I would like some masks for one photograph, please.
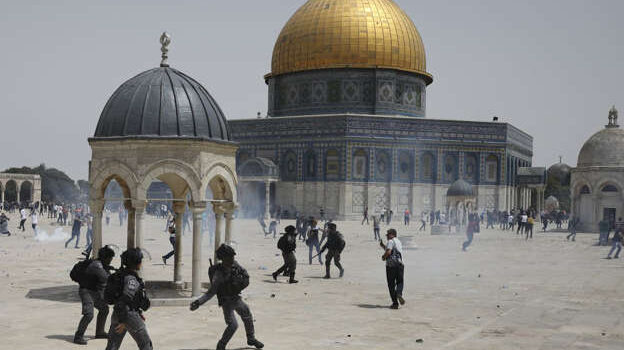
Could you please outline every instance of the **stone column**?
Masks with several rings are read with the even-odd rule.
[[[266,221],[270,221],[270,181],[268,180],[266,181],[265,182],[265,213],[264,217]],[[215,246],[216,248],[216,243]]]
[[[136,220],[135,209],[132,205],[132,201],[125,201],[124,206],[128,212],[127,223],[127,249],[134,248],[136,247],[136,229],[135,224]],[[120,206],[120,210],[122,210],[121,208]]]
[[[206,208],[206,202],[201,202],[199,203],[195,202],[192,209],[193,215],[193,238],[192,261],[192,297],[198,297],[201,293],[201,281],[202,253],[201,255],[202,237],[201,229],[202,223],[202,215]]]
[[[16,181],[16,189],[17,203],[20,204],[21,204],[20,196],[21,188],[21,183],[18,184]]]
[[[135,248],[144,248],[144,244],[143,239],[144,239],[145,221],[144,223],[145,216],[145,212],[146,202],[143,200],[133,200],[132,202],[134,207],[135,215]],[[130,222],[127,223],[130,224]]]
[[[0,187],[0,203],[4,203],[5,190],[4,185],[1,189]]]
[[[182,239],[182,222],[183,216],[185,212],[186,203],[177,201],[173,203],[173,210],[175,214],[175,227],[176,229],[175,234],[174,273],[174,283],[183,283],[182,270],[182,255],[183,253],[182,248],[183,244]]]
[[[222,205],[218,203],[213,203],[213,210],[215,214],[215,230],[214,234],[215,238],[214,249],[214,254],[213,258],[215,263],[217,262],[216,251],[221,244],[221,237],[223,217],[225,211]]]
[[[96,258],[100,248],[102,247],[102,213],[104,205],[104,201],[98,200],[91,200],[89,205],[93,216],[92,226],[93,232],[91,257]]]
[[[225,207],[226,211],[225,212],[225,243],[229,245],[231,244],[232,236],[233,215],[234,209],[235,211],[236,205],[232,203]]]

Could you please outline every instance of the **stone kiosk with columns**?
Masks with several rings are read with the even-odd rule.
[[[571,170],[571,206],[572,216],[580,220],[579,229],[585,232],[598,232],[598,223],[604,219],[610,222],[613,228],[620,217],[624,218],[624,130],[618,125],[618,112],[613,106],[609,112],[608,123],[604,128],[593,135],[585,142],[578,155],[577,167]]]
[[[526,210],[532,207],[536,210],[539,220],[539,216],[544,206],[544,192],[546,187],[547,173],[546,168],[542,167],[523,167],[518,169],[517,178],[518,182],[519,200],[516,207]],[[535,204],[533,207],[533,198],[535,198]]]
[[[144,222],[148,188],[152,182],[160,180],[169,186],[173,195],[173,209],[177,215],[176,226],[181,227],[181,219],[187,204],[193,213],[192,276],[192,296],[201,294],[201,279],[208,276],[206,271],[201,271],[205,254],[201,250],[202,228],[202,215],[208,204],[212,206],[216,217],[215,248],[221,243],[221,228],[225,217],[225,242],[231,241],[232,217],[237,201],[235,162],[236,144],[231,141],[226,119],[216,102],[200,83],[183,73],[170,67],[167,61],[167,47],[170,42],[169,36],[164,33],[161,38],[163,57],[160,67],[145,71],[125,82],[116,90],[108,101],[101,115],[94,136],[88,140],[92,150],[92,158],[89,169],[90,193],[90,206],[94,216],[93,227],[93,251],[97,252],[107,238],[102,236],[102,213],[105,201],[105,190],[112,180],[118,182],[123,191],[124,203],[128,213],[127,247],[144,248],[145,226]],[[181,229],[176,232],[175,261],[173,280],[178,286],[183,285]]]

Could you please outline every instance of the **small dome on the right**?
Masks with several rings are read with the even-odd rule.
[[[604,129],[596,133],[589,138],[582,147],[578,157],[577,167],[623,167],[624,165],[624,138],[624,129],[620,128],[617,122],[618,113],[614,106],[609,112],[609,122]]]

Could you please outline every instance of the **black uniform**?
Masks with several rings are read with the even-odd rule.
[[[288,232],[281,237],[278,241],[277,246],[282,252],[284,263],[279,269],[272,274],[275,280],[279,274],[287,270],[290,277],[289,282],[296,283],[295,279],[294,281],[296,266],[296,258],[295,254],[296,246],[296,242],[295,231],[293,230],[292,232]]]
[[[222,307],[225,322],[227,326],[223,333],[218,346],[224,348],[231,339],[239,326],[235,317],[235,311],[240,316],[243,321],[247,337],[248,343],[256,342],[255,338],[255,334],[252,314],[248,306],[242,299],[240,295],[240,288],[233,284],[232,273],[240,274],[244,274],[248,276],[246,270],[235,261],[231,269],[225,268],[222,264],[218,264],[210,268],[215,270],[211,280],[210,289],[197,301],[200,305],[206,302],[216,295],[218,300],[218,304]]]
[[[82,338],[89,324],[92,320],[94,316],[94,307],[98,309],[98,314],[96,324],[96,337],[106,337],[105,325],[109,310],[108,306],[103,297],[104,289],[106,285],[109,274],[100,260],[93,260],[87,267],[85,271],[86,280],[80,283],[79,295],[81,299],[82,307],[82,316],[75,334],[75,338]]]
[[[342,251],[344,247],[344,240],[341,234],[337,231],[328,231],[327,241],[321,250],[322,254],[327,248],[328,252],[325,259],[326,274],[324,278],[330,278],[330,270],[331,260],[333,259],[336,266],[340,272],[340,277],[344,276],[344,270],[340,262],[340,256]]]
[[[126,330],[118,334],[115,329],[120,323],[124,323],[126,328],[137,344],[140,350],[152,350],[152,343],[147,331],[141,312],[149,309],[150,302],[145,292],[144,283],[134,270],[126,269],[121,272],[124,274],[122,295],[115,303],[114,310],[111,319],[111,323],[106,350],[118,350],[127,331]]]

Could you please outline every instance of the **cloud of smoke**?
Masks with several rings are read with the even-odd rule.
[[[54,232],[50,236],[46,231],[42,230],[38,230],[36,235],[35,236],[35,240],[39,242],[52,242],[63,241],[68,239],[70,235],[66,232],[61,229],[63,228],[56,228]]]

